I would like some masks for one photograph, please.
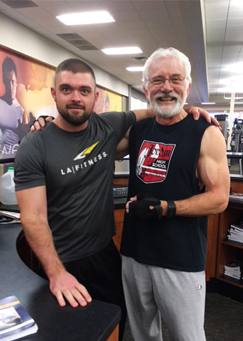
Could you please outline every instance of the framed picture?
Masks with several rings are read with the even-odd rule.
[[[50,89],[53,85],[53,81],[56,68],[18,53],[0,45],[0,163],[3,163],[10,159],[14,158],[21,140],[28,132],[29,128],[33,121],[41,115],[53,116],[56,117],[57,111],[55,103],[52,97]],[[109,111],[122,111],[122,96],[99,86],[96,87],[99,94],[98,100],[95,104],[94,110],[97,114]]]
[[[99,86],[97,86],[96,89],[98,91],[99,95],[97,102],[96,102],[94,107],[94,111],[98,114],[105,112],[114,111],[121,112],[122,110],[122,96],[118,94],[106,89]]]
[[[50,89],[53,83],[55,68],[35,60],[22,55],[16,52],[0,46],[0,151],[1,159],[9,158],[10,156],[14,156],[18,148],[19,143],[23,137],[27,133],[32,122],[40,115],[47,115],[56,116],[56,108],[55,103],[51,95]]]

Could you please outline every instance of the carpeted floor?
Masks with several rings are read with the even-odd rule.
[[[221,295],[213,293],[207,293],[206,301],[205,324],[205,329],[207,341],[239,341],[243,340],[243,304],[241,303]],[[133,341],[130,330],[129,324],[127,322],[124,336],[123,341]],[[163,323],[163,341],[170,341],[167,329]]]

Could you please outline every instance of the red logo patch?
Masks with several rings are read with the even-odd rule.
[[[138,157],[137,162],[136,173],[137,177],[141,179],[144,183],[151,183],[160,182],[164,181],[168,172],[171,159],[175,148],[175,144],[166,144],[154,142],[144,141],[141,146]]]

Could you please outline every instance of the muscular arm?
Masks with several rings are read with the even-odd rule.
[[[82,306],[84,306],[91,301],[91,298],[84,286],[83,286],[70,274],[66,271],[60,259],[59,258],[54,245],[52,235],[48,224],[47,217],[46,188],[42,186],[19,191],[16,192],[16,196],[19,204],[21,221],[25,234],[27,240],[36,255],[40,261],[45,271],[50,283],[50,289],[54,296],[55,295],[60,306],[64,306],[66,304],[64,298],[74,307],[78,306],[78,302]]]
[[[200,216],[219,213],[223,211],[227,206],[229,197],[230,185],[230,179],[226,155],[226,146],[223,135],[215,126],[210,126],[205,132],[202,140],[199,160],[197,167],[197,175],[200,180],[200,184],[205,186],[205,192],[185,200],[175,201],[176,207],[176,215],[185,216]],[[167,212],[167,203],[162,200],[161,204]]]
[[[176,206],[176,215],[181,216],[203,216],[222,212],[227,206],[229,197],[230,183],[230,179],[226,155],[226,146],[224,138],[222,134],[218,128],[214,126],[210,126],[205,132],[201,144],[200,154],[198,163],[196,176],[198,177],[200,186],[205,186],[205,192],[183,200],[174,201]],[[167,201],[161,200],[160,204],[163,210],[161,215],[166,216],[168,207]],[[129,213],[129,203],[137,200],[137,197],[132,197],[126,205],[126,212]],[[154,207],[150,205],[150,209],[154,209]]]

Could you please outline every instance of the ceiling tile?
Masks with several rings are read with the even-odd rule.
[[[147,0],[106,0],[88,0],[32,0],[38,7],[30,9],[12,9],[0,0],[0,11],[15,20],[43,35],[54,42],[68,49],[74,53],[109,72],[123,81],[141,90],[140,78],[138,74],[125,71],[125,67],[138,62],[133,62],[130,56],[118,56],[111,58],[100,51],[81,51],[57,36],[58,33],[76,33],[80,35],[90,43],[98,48],[136,44],[143,50],[143,55],[148,56],[160,46],[165,47],[173,46],[178,48],[191,58],[194,79],[192,89],[189,97],[191,101],[195,103],[207,96],[207,75],[210,88],[219,82],[220,78],[227,73],[220,67],[243,58],[243,8],[237,7],[234,0],[204,0],[206,30],[204,34],[206,41],[206,51],[204,48],[201,6],[201,0],[169,0],[163,1],[157,0],[153,1]],[[59,22],[55,17],[66,12],[97,10],[106,9],[114,16],[116,23],[109,24],[74,26],[67,26]],[[207,70],[205,58],[207,62]]]

